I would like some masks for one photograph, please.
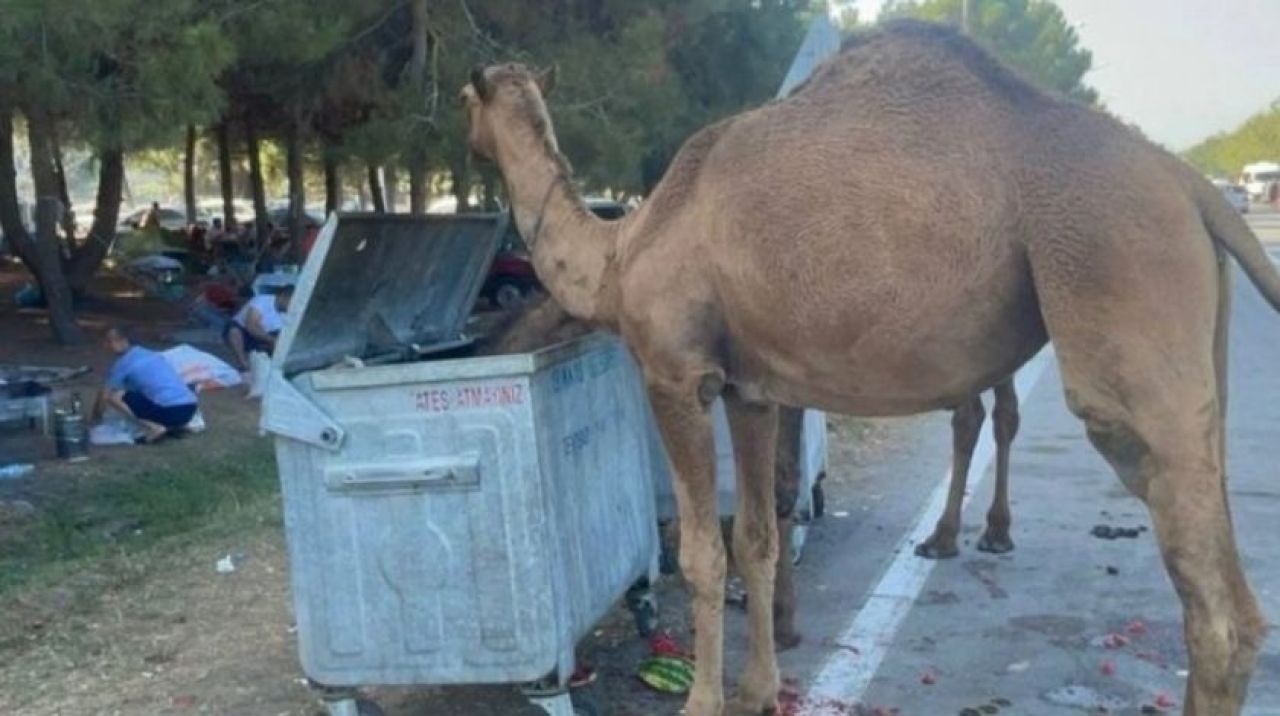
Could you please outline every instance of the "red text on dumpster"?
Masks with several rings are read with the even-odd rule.
[[[522,405],[526,402],[525,387],[521,384],[453,386],[416,391],[414,397],[416,409],[423,412],[440,413],[458,410],[505,407]]]

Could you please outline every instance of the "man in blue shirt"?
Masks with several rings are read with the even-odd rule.
[[[139,443],[153,443],[171,434],[178,434],[190,422],[198,407],[196,396],[161,354],[134,344],[127,329],[114,327],[107,331],[104,342],[107,348],[118,357],[110,370],[93,411],[93,418],[100,421],[105,406],[114,407],[139,424],[145,431]]]

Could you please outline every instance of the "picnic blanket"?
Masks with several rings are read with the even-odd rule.
[[[163,356],[178,373],[186,384],[196,386],[197,391],[233,387],[239,385],[243,382],[239,372],[230,365],[210,354],[199,350],[187,344],[180,344],[162,352]]]

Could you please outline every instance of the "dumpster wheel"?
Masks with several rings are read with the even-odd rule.
[[[626,592],[625,603],[633,618],[638,636],[647,639],[657,633],[659,625],[659,613],[657,601],[648,578],[641,578]]]
[[[813,518],[816,519],[823,517],[825,513],[825,492],[823,484],[826,477],[826,473],[822,472],[817,477],[812,488],[812,504],[811,509]]]

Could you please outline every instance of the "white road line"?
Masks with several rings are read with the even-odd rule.
[[[924,586],[936,562],[914,555],[914,545],[929,538],[945,506],[950,482],[949,469],[935,489],[929,501],[906,536],[897,547],[897,554],[870,592],[867,600],[835,642],[837,646],[810,683],[806,696],[810,703],[818,704],[828,701],[856,703],[861,700],[892,644],[894,637]],[[1024,402],[1031,394],[1044,370],[1053,359],[1052,347],[1046,347],[1017,374],[1015,382],[1020,399]],[[981,484],[995,455],[994,432],[989,429],[983,431],[973,456],[970,473],[970,484],[975,492]]]

